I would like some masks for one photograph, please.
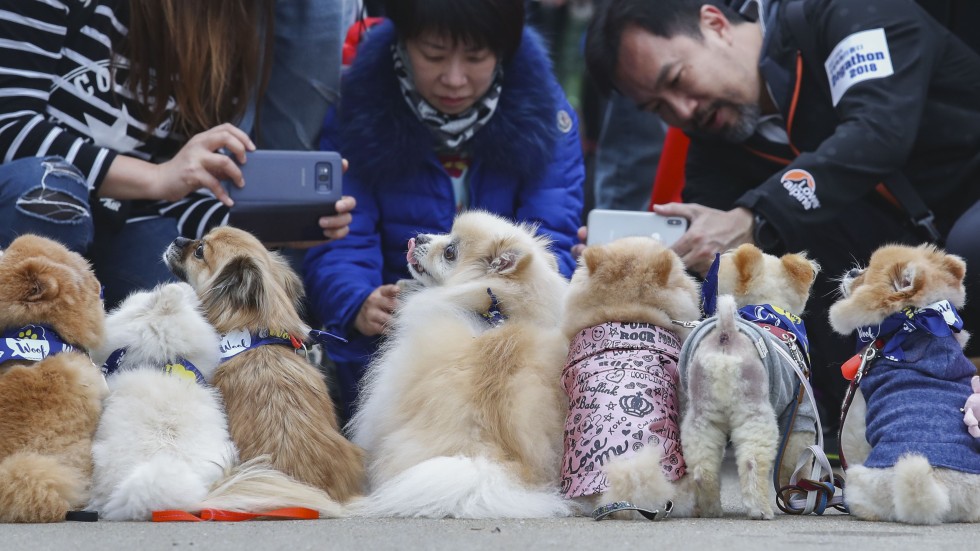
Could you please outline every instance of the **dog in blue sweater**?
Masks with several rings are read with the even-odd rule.
[[[977,370],[962,352],[968,338],[956,309],[964,305],[966,265],[963,260],[931,245],[911,246],[888,245],[874,252],[866,269],[852,269],[841,280],[841,299],[829,310],[833,329],[842,334],[857,333],[858,352],[870,358],[856,372],[857,389],[842,430],[842,451],[850,463],[844,497],[850,512],[861,519],[924,524],[980,521],[980,441],[967,432],[961,409],[972,392],[970,382]]]

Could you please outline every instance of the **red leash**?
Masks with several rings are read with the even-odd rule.
[[[312,520],[320,518],[318,511],[301,507],[292,507],[290,508],[283,508],[261,513],[238,512],[215,509],[203,509],[196,515],[186,511],[173,510],[153,511],[152,516],[152,522],[191,522],[214,521],[237,522],[257,519],[278,520]]]

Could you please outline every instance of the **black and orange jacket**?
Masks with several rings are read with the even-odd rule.
[[[787,0],[767,3],[765,37],[759,68],[786,125],[790,145],[769,142],[757,134],[741,145],[693,137],[688,156],[683,200],[726,210],[736,206],[747,207],[773,225],[789,250],[806,248],[807,226],[835,220],[843,206],[874,193],[876,186],[898,171],[905,175],[925,203],[936,213],[940,227],[948,227],[980,194],[980,57],[910,0]],[[786,9],[790,2],[801,2],[812,32],[814,52],[801,52],[803,41],[790,30]],[[807,59],[819,59],[824,67],[807,66]]]

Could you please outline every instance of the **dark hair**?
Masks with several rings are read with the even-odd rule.
[[[726,0],[605,0],[599,5],[587,31],[585,54],[588,70],[601,92],[606,94],[615,88],[615,74],[618,63],[619,48],[624,30],[634,25],[658,37],[669,38],[679,35],[686,35],[700,40],[702,36],[700,29],[700,10],[703,5],[715,5],[727,18],[736,23],[743,19],[726,4]]]
[[[450,37],[453,42],[480,48],[488,48],[505,61],[509,60],[517,50],[520,44],[524,25],[524,0],[385,0],[385,15],[392,20],[399,37],[402,41],[413,39],[428,31]]]

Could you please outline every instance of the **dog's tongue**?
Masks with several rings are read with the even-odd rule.
[[[411,238],[408,242],[408,250],[406,254],[406,261],[412,264],[413,260],[413,255],[415,247],[415,238]]]

